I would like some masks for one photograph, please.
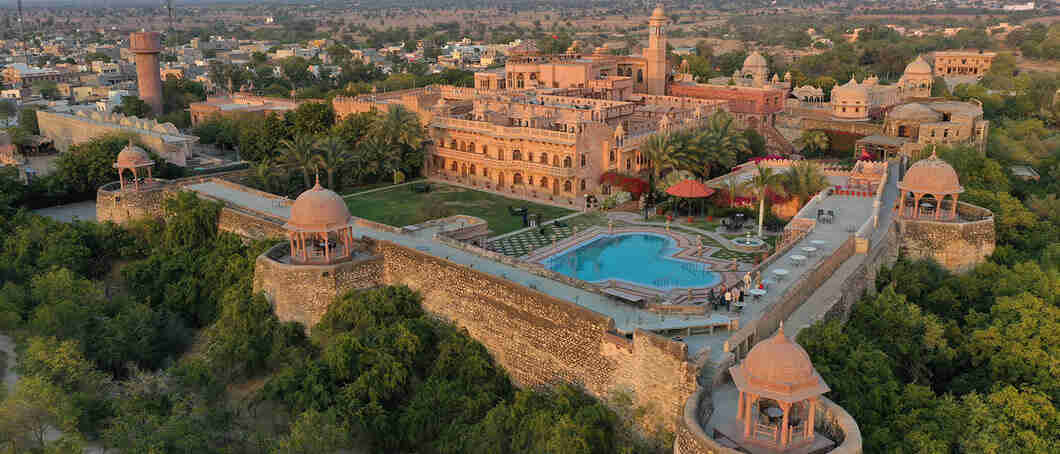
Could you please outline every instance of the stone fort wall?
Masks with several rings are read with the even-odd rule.
[[[378,256],[363,254],[351,261],[328,265],[292,265],[281,261],[281,257],[289,255],[289,245],[285,243],[275,246],[256,259],[253,287],[255,292],[264,292],[272,303],[279,319],[286,321],[297,321],[307,326],[314,326],[327,310],[327,306],[337,297],[349,290],[375,287],[382,284],[383,268],[382,261]]]
[[[983,262],[995,251],[996,235],[992,213],[988,210],[962,202],[958,202],[958,215],[966,219],[972,218],[977,220],[965,222],[952,222],[927,220],[897,219],[901,250],[907,256],[913,259],[932,259],[948,270],[955,272],[964,272]]]
[[[675,430],[685,402],[694,391],[697,368],[687,361],[687,345],[637,329],[631,339],[615,334],[613,319],[497,277],[389,242],[377,242],[374,249],[383,261],[383,285],[406,285],[422,294],[426,310],[468,331],[469,335],[485,345],[495,359],[520,386],[537,386],[563,382],[581,386],[592,394],[603,398],[618,390],[632,391],[635,405],[646,408],[652,420],[662,421],[667,430]]]

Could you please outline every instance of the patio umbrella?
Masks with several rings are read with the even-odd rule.
[[[705,198],[714,194],[715,190],[697,181],[689,179],[687,179],[673,185],[666,190],[667,194],[677,197],[689,199],[698,198]]]

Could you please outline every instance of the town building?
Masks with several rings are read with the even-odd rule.
[[[252,95],[248,93],[235,93],[230,96],[208,97],[206,101],[189,104],[193,127],[215,116],[230,118],[247,115],[256,115],[263,116],[269,113],[275,113],[282,114],[288,111],[293,110],[306,101],[281,98],[264,97]]]
[[[935,76],[973,76],[978,77],[986,74],[997,54],[993,52],[975,51],[937,51],[933,53],[933,67]]]
[[[66,71],[50,68],[42,68],[32,67],[23,63],[15,63],[8,66],[1,72],[4,84],[13,87],[31,86],[36,83],[42,81],[63,82],[75,80],[79,77],[79,73],[75,71]]]

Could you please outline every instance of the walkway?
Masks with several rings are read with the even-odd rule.
[[[96,201],[88,201],[56,206],[35,210],[32,212],[61,222],[86,221],[91,222],[96,222]]]
[[[835,300],[835,296],[842,292],[844,283],[850,275],[868,259],[868,254],[856,254],[839,267],[828,280],[823,283],[801,306],[788,317],[785,324],[792,329],[787,331],[789,336],[795,337],[799,331],[811,325],[822,318]],[[893,207],[899,195],[899,191],[897,187],[898,177],[898,163],[893,163],[889,166],[888,175],[888,181],[884,188],[884,193],[881,199],[881,216],[878,221],[878,225],[871,237],[870,248],[875,249],[884,239],[884,235],[893,221]]]
[[[277,195],[271,198],[255,193],[240,191],[212,181],[186,186],[186,189],[200,193],[215,199],[220,200],[255,211],[286,219],[290,217],[290,205],[286,203],[279,203],[288,200]]]

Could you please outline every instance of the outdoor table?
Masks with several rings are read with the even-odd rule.
[[[768,417],[772,420],[783,417],[783,411],[778,407],[767,407],[764,411]]]
[[[795,254],[791,256],[790,257],[791,260],[798,265],[800,265],[805,261],[807,260],[807,257],[803,255],[799,254]]]
[[[820,240],[811,240],[810,243],[815,245],[820,246],[828,243],[826,242],[828,241]]]
[[[807,254],[812,256],[817,251],[817,247],[807,246],[806,247],[802,247],[801,250]]]
[[[742,311],[746,305],[746,303],[744,303],[734,302],[732,305],[736,312],[742,312]]]
[[[790,273],[787,269],[780,268],[782,269],[776,269],[772,271],[778,278],[778,280],[781,280]]]
[[[757,289],[752,289],[748,291],[748,293],[755,297],[756,300],[767,294],[766,290],[762,289],[759,289],[755,288]]]

